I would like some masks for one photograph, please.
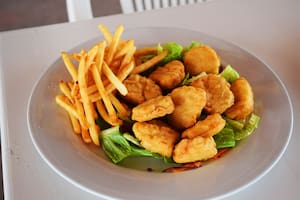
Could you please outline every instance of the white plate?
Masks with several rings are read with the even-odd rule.
[[[72,131],[70,123],[65,112],[55,104],[54,97],[59,93],[58,82],[70,78],[60,58],[45,71],[34,87],[28,106],[28,125],[33,143],[44,160],[59,174],[80,188],[99,196],[126,199],[200,199],[216,197],[223,197],[238,191],[255,182],[270,170],[277,162],[285,150],[292,132],[293,118],[292,109],[289,97],[283,84],[270,68],[257,58],[239,47],[225,41],[194,31],[175,28],[138,28],[125,31],[123,38],[127,39],[134,38],[138,47],[146,46],[171,41],[186,45],[193,41],[201,41],[215,49],[221,58],[223,64],[229,63],[238,70],[241,75],[247,78],[253,87],[255,98],[255,112],[262,118],[259,128],[249,137],[232,150],[225,156],[198,169],[179,173],[156,173],[127,168],[113,164],[106,158],[101,149],[86,145]],[[89,48],[97,41],[103,39],[99,37],[83,44],[71,50],[71,52],[78,52],[82,48]]]

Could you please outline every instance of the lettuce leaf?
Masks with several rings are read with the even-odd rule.
[[[246,122],[243,128],[243,129],[235,131],[235,140],[241,140],[245,138],[251,134],[258,126],[260,121],[260,117],[253,113],[252,113],[249,118]]]
[[[220,76],[226,79],[229,83],[233,83],[236,79],[240,77],[240,76],[237,71],[233,68],[232,69],[231,65],[227,65],[224,70],[220,73]]]
[[[188,46],[184,48],[184,52],[188,51],[193,48],[195,48],[193,47],[203,46],[203,43],[202,42],[192,41]]]
[[[181,60],[182,58],[182,53],[183,47],[181,45],[174,42],[168,42],[162,45],[159,44],[157,48],[158,54],[165,50],[169,51],[168,52],[168,55],[159,63],[162,65],[163,65],[173,60]]]
[[[225,127],[217,134],[213,136],[214,140],[215,140],[216,146],[217,149],[229,147],[234,147],[235,145],[235,139],[234,130],[231,128]]]

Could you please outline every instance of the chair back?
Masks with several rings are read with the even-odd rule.
[[[73,22],[81,20],[92,19],[93,17],[92,11],[91,2],[90,0],[66,0],[66,5],[69,22]]]
[[[180,6],[184,5],[205,2],[209,0],[120,0],[120,5],[123,13],[128,14],[126,13],[140,12],[155,9],[165,8],[169,7]],[[91,0],[66,0],[67,13],[68,15],[69,22],[72,22],[81,20],[92,19],[93,17],[92,7],[91,4]]]
[[[197,3],[206,2],[206,0],[120,0],[121,10],[122,8],[123,13],[127,13],[140,12],[155,9],[165,8],[169,7],[182,6],[184,5]]]

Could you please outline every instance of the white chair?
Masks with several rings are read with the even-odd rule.
[[[206,2],[208,0],[120,0],[120,4],[121,6],[122,12],[126,14],[128,13],[139,12],[147,10],[157,9],[184,5],[198,3],[202,2]],[[81,20],[92,19],[93,17],[91,2],[91,0],[66,0],[66,4],[68,16],[69,21],[72,22]]]
[[[123,13],[128,13],[139,12],[147,10],[157,9],[171,7],[179,6],[197,3],[204,2],[207,0],[120,0],[121,10],[122,8]]]
[[[90,0],[66,0],[66,5],[69,22],[73,22],[81,20],[92,19],[93,17],[92,11],[91,2]]]

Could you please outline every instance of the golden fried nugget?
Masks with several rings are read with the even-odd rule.
[[[173,153],[173,160],[177,163],[186,163],[198,161],[203,161],[211,158],[217,154],[217,151],[215,142],[213,138],[209,137],[205,138],[201,136],[198,136],[192,139],[183,139],[177,144],[175,146]]]
[[[183,60],[186,67],[187,72],[188,72],[193,75],[196,75],[202,72],[217,74],[219,72],[220,60],[218,56],[215,51],[211,47],[207,46],[199,46],[191,49],[184,54],[184,56]]]
[[[226,121],[222,118],[220,114],[216,113],[206,117],[204,120],[199,121],[193,126],[187,129],[183,132],[181,137],[184,138],[193,138],[197,136],[208,137],[210,137],[220,132],[224,127],[226,123]]]
[[[199,78],[191,83],[192,86],[204,89],[206,91],[207,97],[207,101],[205,106],[205,110],[209,113],[211,114],[215,113],[219,113],[221,114],[227,109],[233,105],[234,101],[234,96],[231,90],[230,89],[230,84],[222,77],[217,75],[211,74],[206,75],[208,76],[204,76]]]
[[[134,104],[138,104],[142,103],[147,100],[158,96],[162,94],[160,87],[153,81],[150,79],[137,74],[131,74],[123,83],[126,87],[128,91],[127,95],[123,97],[129,102]]]
[[[241,77],[240,77],[232,83],[231,87],[231,91],[233,92],[235,100],[234,105],[227,110],[226,109],[225,115],[229,118],[237,120],[244,119],[250,114],[253,112],[254,108],[254,98],[252,89],[249,83],[245,78]]]
[[[202,110],[206,103],[206,94],[204,90],[200,88],[198,88],[191,86],[184,86],[174,89],[169,95],[171,96],[175,106],[175,109],[172,114],[169,115],[168,118],[169,123],[175,128],[179,130],[180,130],[191,127],[192,126],[196,123],[197,119],[200,115]]]
[[[141,141],[141,145],[146,149],[152,152],[157,153],[158,153],[164,156],[171,157],[172,155],[173,150],[175,142],[177,141],[179,137],[179,133],[174,130],[167,125],[162,122],[158,120],[151,120],[153,121],[145,122],[138,122],[134,123],[132,129],[137,139]]]
[[[148,121],[157,118],[162,117],[173,112],[174,110],[174,104],[171,97],[169,96],[158,96],[156,97],[148,100],[138,105],[132,109],[132,120],[138,121],[140,122],[144,121]]]
[[[149,78],[153,80],[155,82],[163,89],[172,89],[176,87],[183,79],[185,75],[185,71],[184,66],[182,62],[177,60],[174,60],[161,67],[159,67],[154,71],[150,74]]]

